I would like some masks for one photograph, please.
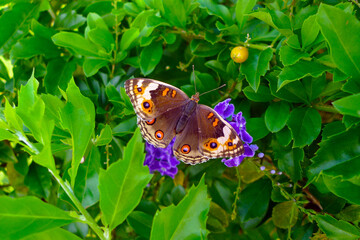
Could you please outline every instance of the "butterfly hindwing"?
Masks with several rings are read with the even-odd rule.
[[[198,105],[197,112],[196,111],[198,126],[199,124],[199,151],[205,156],[209,158],[223,158],[227,157],[232,158],[240,155],[244,153],[244,148],[242,143],[238,135],[231,125],[225,120],[214,110],[207,106],[203,105]]]
[[[176,158],[188,164],[192,164],[192,165],[204,162],[208,160],[208,157],[205,156],[200,152],[198,147],[200,138],[198,125],[197,118],[195,113],[193,113],[183,131],[176,136],[176,139],[173,147],[173,151]]]
[[[150,120],[143,120],[138,117],[138,125],[140,129],[142,135],[145,140],[156,147],[165,148],[171,141],[175,136],[175,127],[178,119],[181,114],[181,109],[175,108],[164,113],[157,117]]]
[[[129,96],[135,111],[138,116],[143,120],[151,120],[172,109],[177,108],[184,105],[189,99],[187,95],[184,92],[177,88],[168,84],[158,81],[150,79],[134,78],[135,79],[130,79],[125,82],[125,89],[128,96]]]

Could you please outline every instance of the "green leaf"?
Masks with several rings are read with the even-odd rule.
[[[346,199],[349,203],[360,205],[360,189],[359,182],[356,178],[352,183],[350,180],[346,181],[342,177],[338,176],[334,177],[326,175],[322,175],[325,186],[334,194],[339,197]],[[360,157],[359,159],[356,161],[360,161]]]
[[[262,11],[254,12],[248,15],[257,18],[262,21],[266,23],[277,30],[283,35],[287,37],[288,37],[294,34],[293,33],[291,29],[289,18],[283,13],[277,10],[269,12]]]
[[[13,150],[9,145],[4,142],[2,140],[6,139],[7,138],[3,138],[2,134],[3,132],[1,128],[0,130],[0,140],[1,141],[0,144],[0,162],[4,163],[8,163],[10,162],[14,163],[18,162],[18,161],[15,155]],[[11,134],[9,132],[5,131],[5,133]]]
[[[256,93],[258,89],[260,84],[260,77],[265,75],[266,73],[269,69],[269,63],[273,56],[273,52],[270,48],[266,48],[268,49],[261,51],[253,49],[249,49],[249,56],[247,60],[243,63],[242,63],[240,68],[242,73],[246,76],[246,79],[249,84],[253,89]]]
[[[336,216],[341,220],[352,222],[356,222],[360,220],[360,205],[351,205],[345,208],[339,213]]]
[[[314,217],[318,224],[321,230],[331,239],[339,239],[346,240],[359,239],[360,237],[360,233],[359,229],[349,223],[342,220],[337,220],[329,215],[325,214],[327,215],[315,215]]]
[[[295,201],[287,201],[278,204],[273,208],[272,213],[272,219],[274,223],[275,226],[281,228],[286,229],[290,227],[292,227],[296,224],[298,217],[298,209],[296,205]]]
[[[140,201],[144,189],[152,177],[152,174],[149,173],[148,167],[144,166],[143,163],[145,157],[144,150],[144,145],[142,142],[142,138],[139,129],[137,129],[126,147],[124,151],[123,159],[112,164],[105,172],[103,169],[100,173],[99,181],[100,199],[100,207],[103,214],[102,222],[112,230],[117,226],[122,223],[138,204]]]
[[[150,238],[151,229],[153,217],[150,215],[146,213],[139,211],[133,211],[126,219],[129,225],[133,228],[136,233],[145,238],[148,239]]]
[[[315,156],[310,160],[313,162],[308,169],[309,181],[315,177],[321,172],[331,176],[341,176],[346,179],[349,179],[353,177],[358,175],[359,171],[358,172],[360,153],[360,127],[355,127],[357,128],[352,128],[343,133],[331,136],[319,143],[320,147]]]
[[[98,45],[95,44],[86,39],[82,36],[76,33],[66,32],[61,32],[56,34],[51,38],[56,45],[68,48],[72,50],[76,53],[85,56],[97,57],[102,58],[105,60],[110,59],[110,55],[107,54],[105,49],[104,49]]]
[[[69,11],[59,14],[55,19],[54,25],[56,29],[76,29],[80,27],[86,22],[86,18],[81,15],[82,14],[76,14],[78,13],[74,10],[70,10],[72,11]]]
[[[304,21],[301,29],[302,47],[302,48],[306,48],[307,47],[312,43],[314,42],[318,35],[320,30],[320,28],[316,21],[317,15],[311,15]]]
[[[110,143],[112,139],[112,131],[110,126],[108,125],[106,125],[105,128],[102,129],[99,136],[96,137],[95,142],[95,146],[101,146],[106,145]]]
[[[153,71],[160,61],[162,57],[163,51],[161,42],[153,42],[153,43],[146,47],[141,51],[140,58],[140,69],[144,76],[146,76],[153,72]]]
[[[309,54],[300,50],[292,48],[287,45],[283,45],[280,49],[279,56],[280,54],[280,59],[282,62],[284,66],[292,65],[298,62],[301,58],[305,57],[309,57]]]
[[[246,14],[250,12],[254,7],[257,1],[255,0],[248,1],[246,0],[238,0],[236,4],[235,10],[236,16],[236,20],[237,20],[240,31],[242,30],[248,18],[248,17]]]
[[[317,16],[317,22],[319,25],[322,33],[329,44],[332,58],[334,62],[342,72],[356,79],[360,79],[360,45],[358,44],[360,41],[360,35],[355,33],[360,32],[360,21],[352,14],[335,7],[323,4],[321,4]]]
[[[262,179],[257,181],[246,186],[246,187],[240,194],[239,200],[237,204],[239,216],[242,223],[252,219],[262,219],[265,215],[267,211],[270,199],[272,186],[270,181]]]
[[[26,2],[18,2],[13,6],[11,10],[4,13],[0,18],[0,55],[7,53],[14,44],[26,34],[28,33],[30,25],[30,20],[38,15],[39,4],[33,4]]]
[[[268,102],[274,99],[274,96],[272,96],[270,90],[267,86],[261,85],[260,85],[257,92],[256,92],[251,88],[253,87],[248,86],[243,89],[243,92],[248,99],[255,102]]]
[[[115,42],[112,35],[108,29],[96,28],[95,29],[91,29],[87,34],[90,41],[98,45],[103,47],[106,51],[107,52],[109,52],[113,50],[115,45]]]
[[[280,145],[285,146],[286,146],[290,143],[292,139],[291,134],[291,132],[288,127],[285,126],[282,130],[276,133],[276,138]]]
[[[312,101],[319,97],[322,93],[326,86],[327,86],[328,82],[326,79],[326,75],[324,74],[318,78],[307,77],[301,80],[308,96],[309,101]]]
[[[273,73],[271,73],[265,76],[268,81],[269,81],[270,85],[270,90],[272,95],[283,100],[294,103],[309,103],[308,99],[307,94],[304,87],[301,83],[302,82],[298,81],[291,82],[285,85],[285,86],[278,90],[277,85],[278,82],[277,75]]]
[[[180,28],[185,28],[186,24],[187,18],[183,1],[181,0],[166,0],[168,1],[163,1],[164,17],[173,25]]]
[[[341,114],[345,115],[348,115],[356,117],[360,117],[360,93],[357,94],[348,96],[340,99],[334,102],[333,101],[333,105]]]
[[[85,152],[94,130],[95,124],[95,110],[94,106],[92,102],[89,98],[83,96],[73,80],[71,80],[66,91],[67,103],[61,111],[61,121],[63,128],[68,130],[71,135],[72,147],[72,158],[71,167],[69,170],[69,174],[71,178],[71,183],[74,187],[75,180],[80,162],[83,157]]]
[[[247,119],[247,125],[246,123],[248,133],[253,137],[253,141],[256,141],[265,137],[269,132],[269,131],[266,126],[264,120],[264,118],[249,118],[251,119]]]
[[[321,128],[321,117],[319,113],[315,109],[311,108],[296,108],[291,112],[290,117],[287,123],[288,126],[291,131],[294,142],[293,147],[304,147],[305,145],[309,145],[316,139],[320,132]]]
[[[62,228],[55,228],[48,230],[38,233],[31,234],[31,235],[21,239],[22,240],[40,240],[38,239],[45,240],[65,240],[63,239],[70,240],[81,240],[81,238],[80,238],[74,234]]]
[[[274,102],[270,104],[265,113],[265,123],[267,128],[272,132],[277,132],[284,128],[288,119],[290,115],[290,107],[286,102],[282,101],[278,102]]]
[[[68,213],[62,210],[44,202],[37,198],[33,197],[13,198],[2,196],[0,198],[0,239],[19,239],[29,235],[65,225],[75,221]]]
[[[109,64],[109,62],[108,60],[104,60],[100,58],[86,57],[84,61],[83,68],[85,75],[88,77],[95,75],[99,70],[101,68]]]
[[[207,196],[207,189],[203,176],[197,187],[192,186],[189,191],[189,192],[177,206],[172,205],[157,212],[154,218],[150,239],[162,240],[163,239],[205,239],[207,234],[206,225],[207,216],[210,206],[210,200]]]
[[[278,83],[278,89],[280,89],[287,84],[293,81],[295,81],[305,77],[306,76],[311,76],[316,78],[321,76],[325,71],[329,71],[331,69],[330,68],[319,63],[312,61],[308,61],[300,60],[300,61],[290,66],[285,66],[282,72],[280,73]]]
[[[39,164],[50,169],[50,170],[55,171],[55,162],[51,150],[51,137],[53,132],[54,126],[54,121],[50,120],[45,114],[45,104],[43,100],[37,95],[37,91],[39,84],[37,80],[32,75],[25,86],[22,86],[19,92],[18,105],[16,112],[20,117],[24,123],[29,129],[33,135],[36,140],[43,145],[41,151],[36,151],[35,153],[34,160]]]
[[[233,23],[232,17],[230,12],[228,8],[223,5],[217,4],[212,0],[199,0],[196,2],[200,3],[200,8],[204,8],[208,11],[209,15],[213,15],[217,16],[223,20],[226,25],[231,26]]]
[[[140,33],[138,28],[135,28],[133,27],[124,32],[124,33],[121,38],[120,45],[120,49],[121,51],[125,51],[129,49],[131,45],[139,35]]]
[[[193,40],[192,40],[190,44],[190,48],[193,54],[200,57],[210,57],[215,55],[219,53],[224,47],[224,45],[218,43],[213,45],[207,41],[203,40],[195,39]]]
[[[74,61],[67,62],[62,58],[57,58],[55,59],[50,61],[47,66],[44,82],[47,93],[55,94],[59,94],[60,93],[59,88],[65,91],[68,85],[68,84],[72,77],[73,72],[76,70],[76,62]]]
[[[287,173],[290,177],[293,182],[296,182],[301,179],[302,175],[302,171],[300,163],[304,158],[304,150],[299,148],[289,148],[275,147],[274,145],[274,149],[275,155],[278,161],[278,166],[280,170]]]

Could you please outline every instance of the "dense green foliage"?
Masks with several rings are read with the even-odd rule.
[[[219,0],[49,1],[1,0],[0,5],[0,239],[9,239],[288,239],[360,239],[360,8],[358,1],[322,0],[267,0],[259,2],[252,0]],[[143,140],[136,125],[136,116],[123,88],[124,80],[142,75],[178,86],[189,95],[194,93],[194,81],[199,92],[205,92],[226,83],[226,87],[203,96],[199,102],[213,107],[219,102],[231,97],[237,112],[242,111],[247,121],[247,129],[265,156],[246,159],[238,168],[227,168],[219,159],[195,166],[180,164],[178,173],[174,179],[151,173],[143,163],[145,156]],[[248,60],[240,64],[231,60],[230,53],[235,46],[246,46],[249,51]]]

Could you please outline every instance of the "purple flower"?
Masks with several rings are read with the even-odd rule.
[[[145,158],[144,165],[147,165],[149,168],[151,174],[155,171],[159,171],[162,175],[166,175],[171,177],[174,178],[178,171],[177,166],[180,163],[173,154],[173,150],[172,150],[175,139],[175,137],[170,144],[165,148],[157,148],[152,145],[148,143],[146,143],[146,151],[147,153]]]
[[[237,167],[242,162],[245,157],[253,157],[258,149],[258,146],[254,144],[250,144],[253,140],[253,139],[246,130],[246,121],[241,112],[234,114],[235,109],[233,104],[229,104],[230,98],[224,101],[217,104],[214,109],[217,113],[225,119],[231,116],[233,120],[229,121],[227,120],[232,127],[233,127],[240,137],[243,142],[244,147],[244,151],[243,155],[230,159],[221,159],[227,167]]]

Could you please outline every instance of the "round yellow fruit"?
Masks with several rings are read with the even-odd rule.
[[[233,48],[231,52],[231,58],[232,58],[234,62],[238,63],[242,63],[246,61],[248,58],[249,52],[248,54],[248,49],[245,47],[240,46]]]

